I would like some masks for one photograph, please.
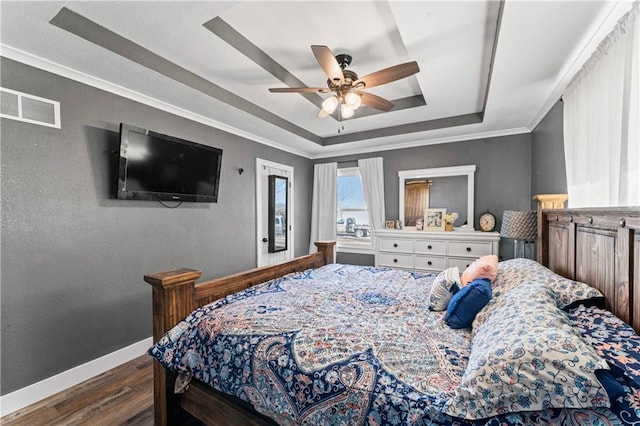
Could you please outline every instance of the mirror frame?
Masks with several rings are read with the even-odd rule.
[[[288,250],[288,215],[289,205],[288,207],[289,192],[288,177],[276,175],[269,175],[268,192],[268,253],[274,253]],[[284,181],[285,190],[284,225],[283,231],[284,237],[284,246],[277,246],[276,243],[275,221],[276,213],[276,184],[278,180]]]
[[[404,213],[405,193],[405,180],[425,178],[431,178],[467,175],[467,223],[469,226],[468,231],[474,231],[474,224],[475,220],[474,215],[474,174],[476,169],[476,165],[459,166],[423,169],[408,170],[398,171],[399,183],[399,217],[404,223],[405,217]]]

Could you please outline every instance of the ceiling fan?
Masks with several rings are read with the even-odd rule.
[[[362,91],[362,89],[374,87],[408,77],[420,71],[416,61],[400,64],[371,73],[361,78],[353,71],[346,68],[351,64],[352,56],[345,54],[340,54],[335,56],[327,46],[312,45],[311,49],[316,59],[328,78],[326,88],[316,87],[304,87],[270,88],[269,91],[275,93],[334,93],[330,97],[324,100],[317,118],[323,118],[333,113],[340,104],[339,114],[343,118],[351,118],[354,114],[356,109],[362,104],[387,112],[394,107],[393,103],[379,96]]]

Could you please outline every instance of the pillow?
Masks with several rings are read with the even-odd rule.
[[[525,282],[520,286],[503,295],[501,303],[478,329],[473,339],[469,361],[459,387],[455,389],[455,395],[445,403],[444,412],[453,416],[475,420],[512,412],[545,410],[549,408],[576,408],[609,407],[610,401],[607,392],[596,375],[597,370],[608,370],[607,364],[574,330],[565,313],[557,307],[554,292],[543,282]]]
[[[537,262],[533,260],[522,258],[518,258],[500,262],[498,266],[498,274],[494,282],[492,280],[492,290],[495,298],[518,286],[526,281],[536,281],[545,282],[554,292],[557,305],[565,310],[589,300],[591,305],[599,303],[605,298],[602,293],[596,289],[584,283],[568,279],[561,276]]]
[[[470,327],[476,314],[488,303],[492,296],[491,289],[491,283],[489,279],[482,278],[475,280],[452,296],[447,307],[447,312],[444,319],[446,324],[455,329],[466,328]]]
[[[533,260],[522,258],[518,258],[499,262],[497,278],[492,283],[492,299],[476,316],[472,325],[472,332],[475,333],[477,329],[486,319],[501,303],[503,295],[527,282],[539,282],[544,283],[552,290],[557,306],[566,311],[578,305],[600,305],[604,297],[600,291],[583,283],[564,278]]]
[[[557,305],[561,308],[566,311],[582,304],[589,306],[604,306],[604,295],[597,289],[585,283],[568,279],[549,271],[554,276],[548,277],[547,284],[555,291]]]
[[[476,279],[481,278],[487,278],[492,282],[496,279],[498,271],[498,259],[496,255],[487,255],[475,260],[472,264],[468,266],[462,275],[461,281],[463,286]]]
[[[452,296],[460,290],[460,275],[458,267],[452,267],[441,272],[434,280],[432,284],[429,300],[429,310],[436,311],[445,311]]]

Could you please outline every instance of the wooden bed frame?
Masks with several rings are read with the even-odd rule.
[[[568,278],[586,283],[600,290],[605,296],[605,307],[634,328],[640,334],[640,206],[635,208],[544,210],[538,252],[538,261],[557,273]]]
[[[640,208],[598,209],[543,210],[538,223],[542,224],[538,244],[538,261],[563,276],[585,282],[597,288],[605,295],[607,308],[640,332]],[[335,242],[316,242],[319,252],[277,265],[255,269],[196,284],[201,275],[201,271],[182,269],[146,275],[144,279],[153,286],[153,337],[156,342],[170,329],[195,309],[225,296],[288,273],[317,267],[334,262]],[[273,421],[257,413],[249,404],[214,390],[194,379],[183,395],[174,395],[173,390],[176,376],[154,362],[154,413],[156,425],[183,424],[185,413],[209,425],[274,425]]]
[[[153,286],[153,338],[155,343],[168,331],[195,309],[233,293],[287,274],[334,263],[335,255],[335,242],[315,242],[318,252],[276,265],[259,268],[196,284],[196,280],[202,276],[200,271],[189,269],[181,269],[145,275],[144,280]],[[156,361],[154,365],[154,425],[185,424],[184,411],[208,425],[274,425],[272,421],[256,412],[249,404],[214,390],[197,380],[191,382],[188,391],[181,395],[174,395],[174,387],[176,375],[167,371]]]

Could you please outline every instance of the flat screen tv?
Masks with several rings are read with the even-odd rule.
[[[158,133],[121,123],[120,128],[120,152],[117,193],[117,199],[124,199],[160,201],[217,202],[222,156],[221,149]]]

